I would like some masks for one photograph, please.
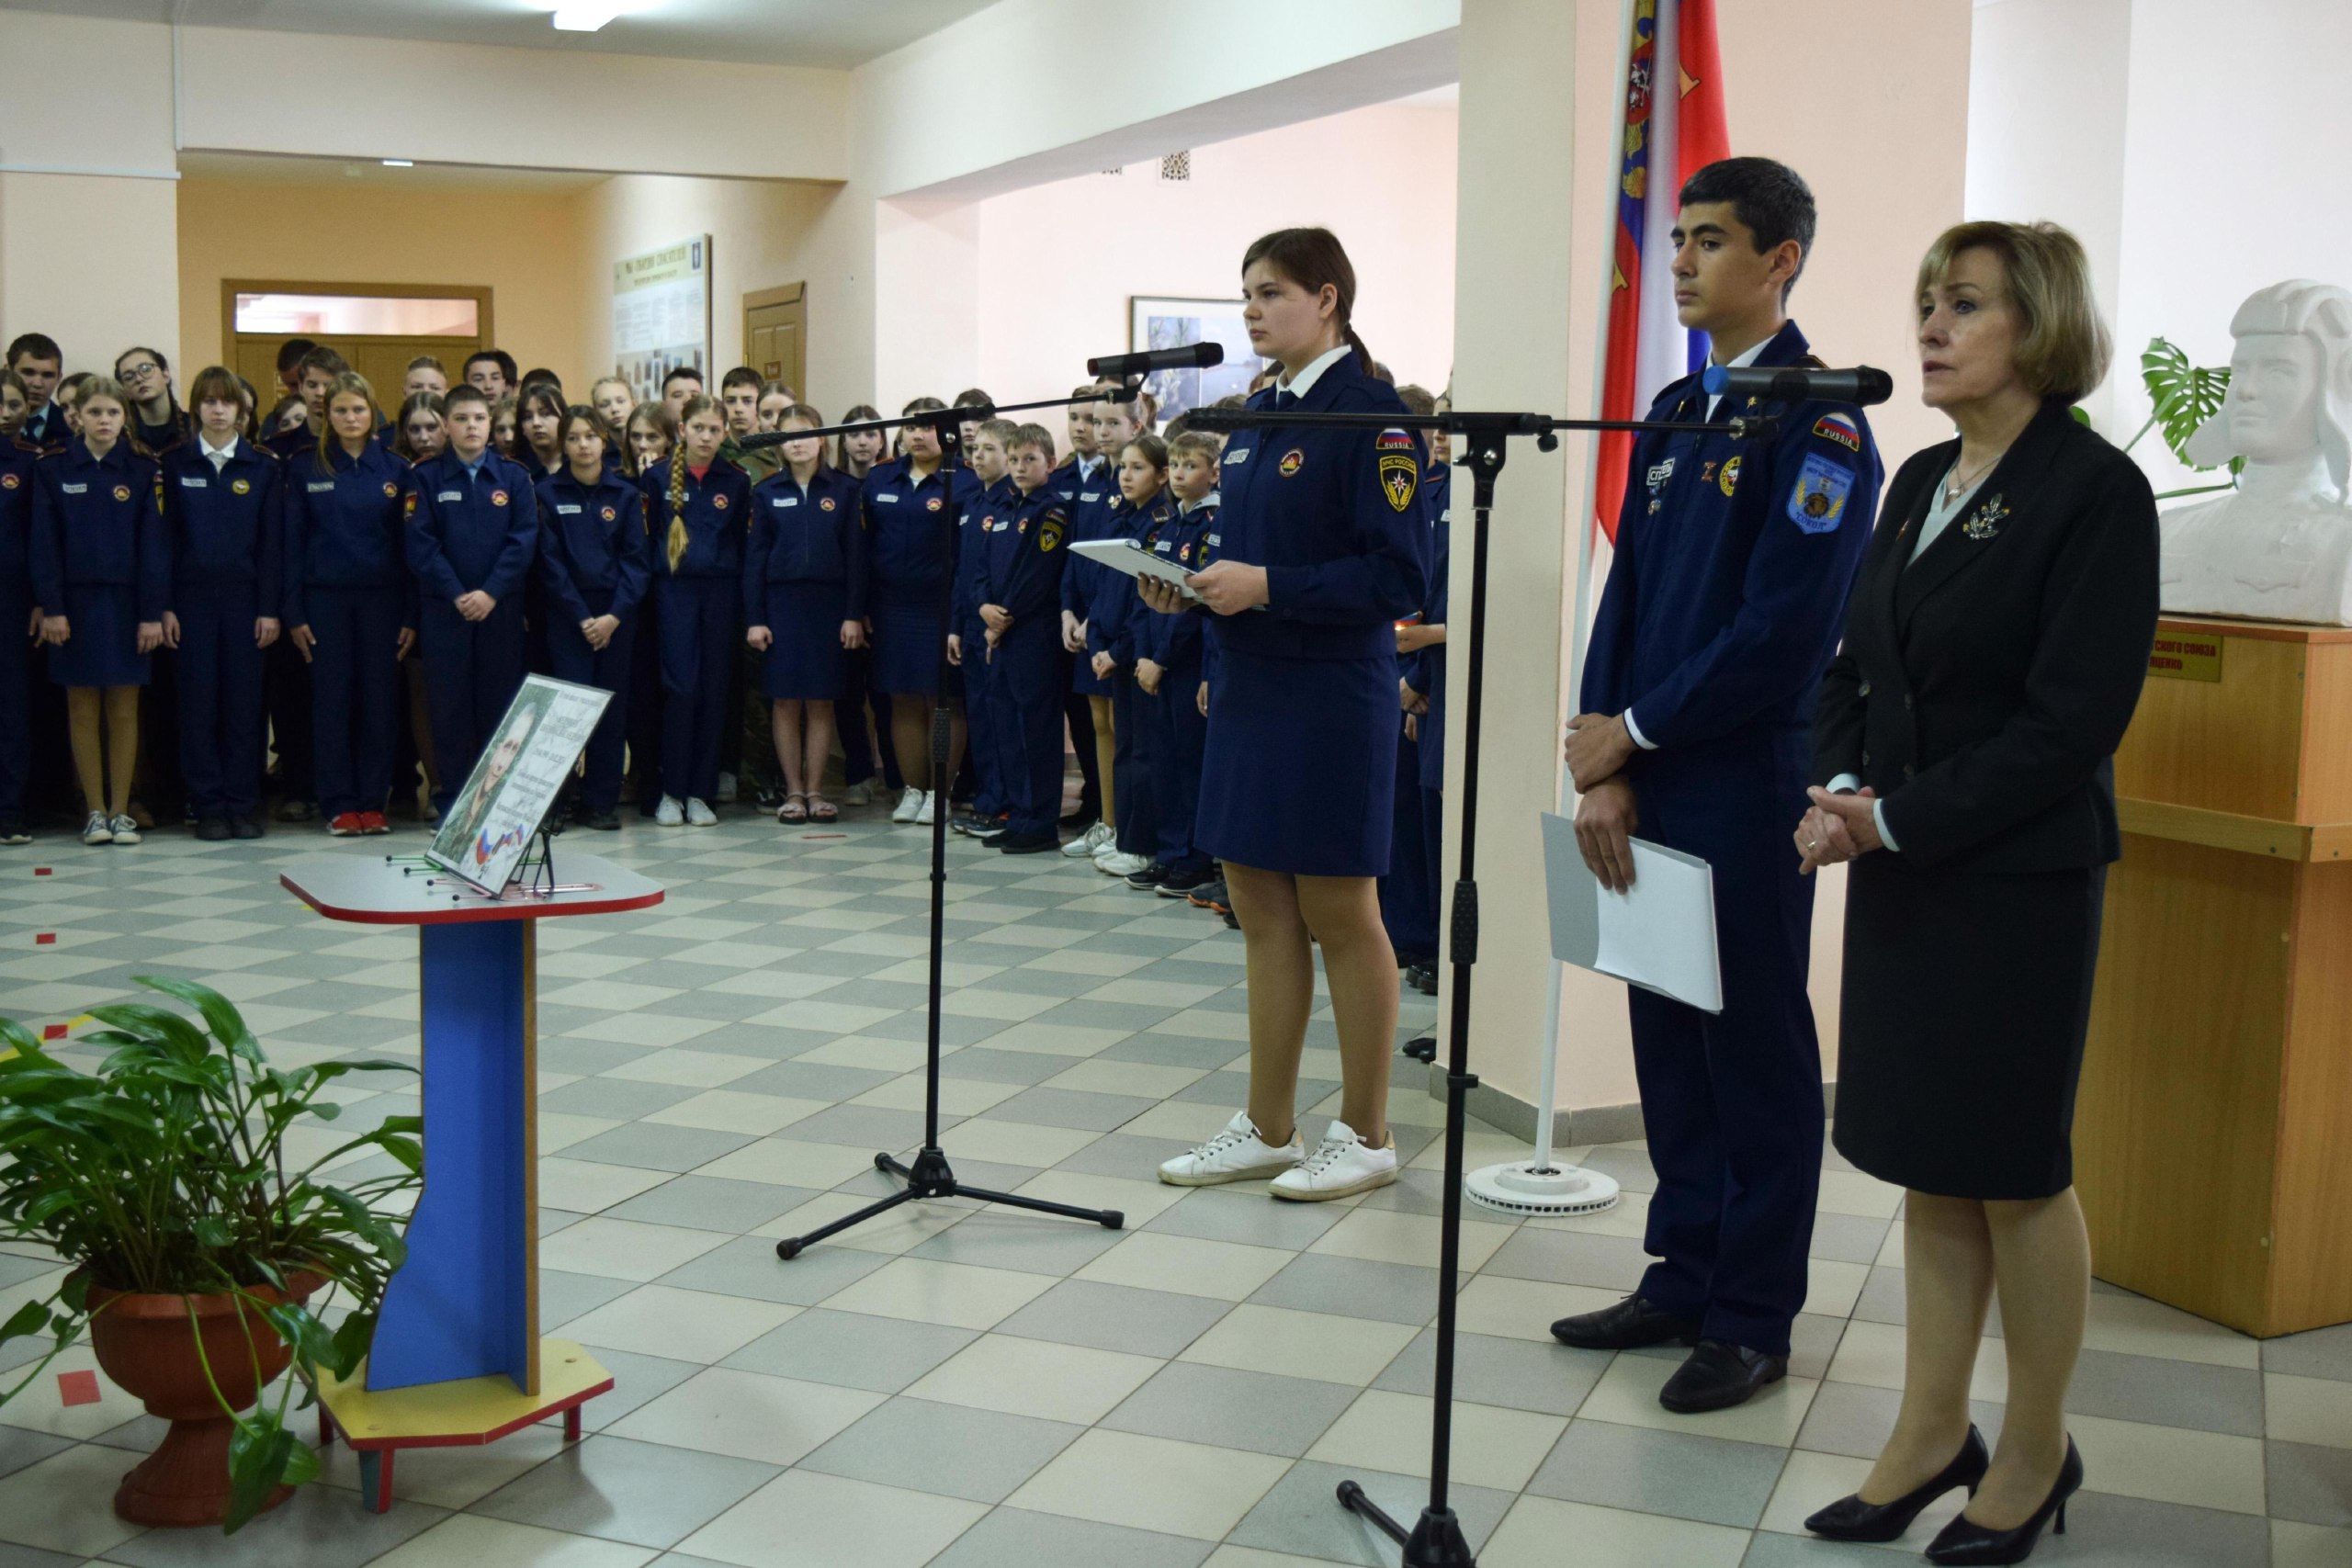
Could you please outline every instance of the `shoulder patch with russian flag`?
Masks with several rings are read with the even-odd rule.
[[[1815,437],[1830,441],[1859,455],[1860,445],[1860,431],[1853,419],[1840,412],[1832,412],[1821,416],[1813,427],[1811,434]]]

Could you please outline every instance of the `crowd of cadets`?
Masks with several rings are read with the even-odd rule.
[[[68,757],[90,844],[133,844],[159,820],[187,819],[202,840],[260,837],[266,761],[283,823],[322,819],[335,836],[383,833],[424,782],[424,821],[446,812],[526,673],[535,670],[613,693],[564,811],[586,828],[616,829],[624,791],[660,825],[709,825],[740,791],[788,824],[838,819],[824,777],[838,739],[847,806],[896,797],[891,821],[927,825],[941,805],[929,758],[942,596],[947,597],[952,827],[1009,854],[1058,851],[1141,888],[1229,912],[1213,863],[1192,840],[1214,662],[1197,616],[1148,611],[1128,576],[1069,551],[1077,541],[1121,537],[1193,570],[1216,558],[1221,438],[1175,419],[1159,434],[1148,395],[1073,404],[1063,453],[1048,428],[992,418],[958,421],[962,461],[948,472],[935,430],[923,424],[743,447],[742,437],[824,423],[791,389],[739,367],[708,396],[698,371],[673,369],[654,403],[608,377],[571,402],[556,376],[485,349],[451,383],[438,360],[413,360],[392,410],[332,350],[295,338],[281,348],[273,403],[229,369],[208,367],[180,395],[164,354],[133,346],[106,373],[64,374],[58,344],[31,333],[10,343],[0,381],[0,624],[24,629],[0,637],[0,844],[29,842],[28,804],[63,801]],[[1400,959],[1433,987],[1443,682],[1447,453],[1439,438],[1426,482],[1437,550],[1428,612],[1402,624],[1396,851],[1382,902]],[[1064,815],[1065,739],[1081,768],[1077,810]],[[984,412],[992,400],[971,389],[952,406]],[[1430,412],[1430,395],[1405,387],[1408,407]],[[949,407],[917,398],[903,415]]]

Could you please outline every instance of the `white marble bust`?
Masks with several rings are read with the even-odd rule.
[[[2230,382],[2222,408],[2192,435],[2187,449],[2193,461],[2215,465],[2237,456],[2247,459],[2235,491],[2163,512],[2162,606],[2166,611],[2352,625],[2352,511],[2345,504],[2352,463],[2352,291],[2307,280],[2289,280],[2255,292],[2235,312]]]

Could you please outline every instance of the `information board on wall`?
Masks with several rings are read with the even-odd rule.
[[[680,365],[708,375],[710,332],[710,238],[706,233],[616,262],[613,284],[613,338],[616,374],[630,383],[640,401],[659,400],[662,378]]]

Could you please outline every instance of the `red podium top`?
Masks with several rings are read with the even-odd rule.
[[[615,912],[646,908],[662,901],[665,890],[652,880],[594,855],[560,847],[554,858],[558,885],[571,890],[534,897],[513,888],[497,899],[477,893],[446,872],[413,861],[391,865],[379,854],[347,854],[302,861],[280,874],[281,885],[327,918],[352,922],[413,925],[512,920]]]

